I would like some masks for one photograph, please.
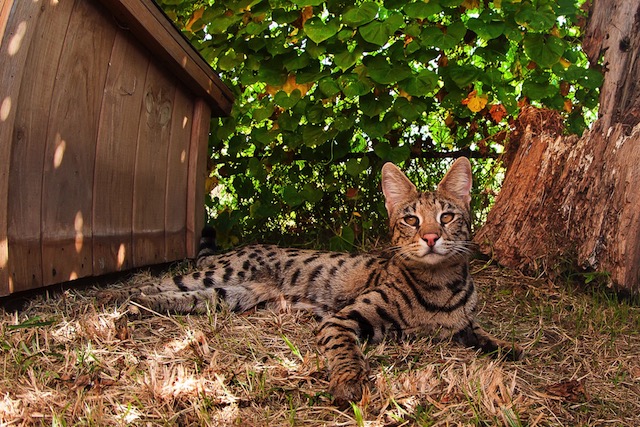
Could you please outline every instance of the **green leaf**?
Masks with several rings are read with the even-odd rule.
[[[550,35],[527,33],[524,38],[524,49],[526,54],[535,62],[540,66],[544,68],[549,68],[559,61],[566,48],[566,42],[557,37]]]
[[[329,242],[330,248],[333,251],[347,251],[353,248],[353,244],[355,239],[355,233],[351,227],[347,226],[343,226],[340,235],[336,235],[331,238]]]
[[[402,97],[398,97],[394,104],[394,109],[399,116],[411,122],[415,121],[420,115],[426,111],[426,105],[419,101],[410,101],[407,99]]]
[[[323,126],[311,125],[307,125],[303,127],[302,135],[303,141],[306,146],[313,148],[321,145],[325,143],[331,136],[324,130]]]
[[[359,76],[355,74],[347,74],[341,76],[338,80],[338,84],[345,96],[350,98],[359,96],[364,95],[370,92],[371,88],[366,84],[360,80]]]
[[[35,316],[24,321],[16,325],[8,325],[6,326],[8,330],[13,330],[33,328],[38,328],[51,325],[55,323],[53,320],[42,320],[40,316]]]
[[[274,102],[278,105],[285,109],[290,109],[301,99],[301,95],[300,91],[296,88],[289,96],[286,92],[282,91],[277,92],[274,98]]]
[[[413,75],[399,83],[399,87],[412,96],[425,96],[431,93],[434,89],[438,87],[438,78],[437,74],[430,70],[422,70],[417,75]]]
[[[415,2],[409,3],[404,6],[403,9],[405,13],[409,18],[420,19],[425,19],[442,11],[442,9],[438,3],[434,1],[427,2],[421,1],[417,1]]]
[[[339,131],[343,131],[352,130],[355,122],[353,118],[342,115],[341,115],[337,117],[336,118],[332,124],[333,128]]]
[[[270,117],[273,113],[273,108],[272,106],[269,108],[258,108],[252,112],[253,121],[260,122]]]
[[[335,18],[324,23],[319,17],[314,17],[308,20],[307,20],[304,26],[304,31],[313,42],[319,44],[337,34],[340,28],[340,24]]]
[[[276,9],[272,11],[272,17],[273,21],[279,24],[284,24],[293,22],[300,17],[300,12],[296,10],[287,11],[283,9]]]
[[[292,3],[296,5],[301,7],[310,6],[318,6],[325,2],[323,1],[325,0],[291,0]]]
[[[390,64],[382,55],[372,57],[368,57],[364,62],[369,76],[377,83],[388,85],[393,84],[410,76],[411,74],[411,69],[405,64],[400,64],[396,63],[395,65]]]
[[[347,25],[357,27],[368,23],[375,19],[378,13],[379,8],[378,4],[371,2],[365,2],[346,11],[342,16],[342,22]]]
[[[300,193],[298,191],[293,185],[286,185],[283,189],[282,194],[282,198],[285,203],[291,207],[295,207],[301,205],[305,200],[304,196]]]
[[[504,31],[506,26],[504,21],[494,21],[486,22],[480,19],[476,18],[470,18],[467,22],[467,28],[473,31],[481,38],[485,40],[489,40],[494,39],[502,35]]]
[[[515,21],[519,24],[533,31],[538,32],[548,31],[556,24],[557,18],[555,13],[551,4],[540,4],[537,8],[530,3],[526,2],[523,2],[520,8],[515,15]]]
[[[297,115],[293,115],[290,111],[285,111],[279,115],[277,121],[279,126],[282,130],[291,132],[295,131],[298,127],[301,119]]]
[[[254,128],[251,133],[252,138],[256,141],[261,143],[263,145],[267,145],[275,139],[275,133],[263,127],[259,128]]]
[[[362,49],[355,48],[353,52],[349,52],[348,49],[334,55],[334,62],[342,71],[346,71],[354,65],[355,65],[358,60],[362,55]]]
[[[262,182],[266,179],[267,173],[261,161],[254,157],[249,159],[247,170],[252,176]]]
[[[264,64],[258,72],[258,78],[263,82],[270,85],[274,86],[279,87],[283,86],[287,79],[288,75],[282,68],[275,67],[271,64],[272,60],[268,63]]]
[[[403,162],[409,158],[411,154],[410,145],[401,145],[403,146],[396,147],[392,149],[390,155],[389,160],[394,163],[398,164]]]
[[[387,93],[388,94],[383,93],[377,96],[371,93],[360,97],[359,102],[359,106],[361,110],[365,115],[370,117],[377,116],[386,111],[392,106],[393,102],[393,97]]]
[[[543,79],[537,80],[528,80],[524,82],[522,90],[523,94],[532,100],[540,100],[544,98],[550,97],[558,93],[558,88],[552,85],[547,81]]]
[[[603,76],[601,72],[591,68],[584,71],[584,76],[577,81],[586,89],[594,90],[598,89],[602,86],[603,82]]]
[[[422,42],[423,46],[432,47],[436,47],[443,50],[450,49],[458,45],[463,39],[466,33],[466,29],[464,25],[461,21],[456,21],[444,29],[444,30],[434,26],[425,28],[422,34]]]
[[[320,80],[319,84],[319,88],[322,93],[327,97],[332,97],[336,95],[341,90],[334,78],[327,77]]]
[[[383,160],[392,162],[396,164],[401,163],[408,159],[411,153],[409,145],[403,145],[398,147],[392,148],[386,141],[382,141],[374,146],[374,152],[377,156]]]
[[[350,175],[354,177],[358,175],[368,169],[369,165],[369,160],[366,156],[359,159],[354,158],[350,159],[346,162],[346,172]]]
[[[376,45],[381,46],[387,43],[390,37],[393,33],[390,26],[386,22],[374,21],[359,28],[359,32],[363,39],[368,42]]]
[[[311,203],[316,203],[320,201],[324,195],[324,192],[316,186],[310,183],[306,183],[303,188],[300,194],[307,201]]]
[[[467,86],[476,80],[479,76],[481,71],[477,68],[471,65],[454,65],[456,64],[447,66],[447,71],[449,76],[459,88],[463,88]]]
[[[303,53],[299,55],[295,54],[289,59],[285,60],[284,63],[285,68],[290,71],[294,71],[302,69],[308,66],[310,62],[309,56]]]

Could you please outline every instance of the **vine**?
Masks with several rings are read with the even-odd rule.
[[[580,0],[411,0],[358,1],[332,0],[220,0],[210,1],[160,0],[162,6],[234,92],[237,99],[230,117],[215,120],[210,141],[211,167],[209,210],[223,245],[237,244],[243,234],[247,239],[305,241],[317,245],[326,241],[332,249],[346,249],[381,236],[385,215],[378,185],[378,172],[385,161],[403,164],[415,181],[433,187],[448,164],[443,158],[463,155],[482,160],[474,161],[475,191],[473,204],[480,222],[500,181],[500,171],[494,159],[503,151],[510,127],[523,106],[531,104],[562,111],[568,133],[581,133],[587,125],[585,118],[596,109],[602,77],[600,70],[590,67],[580,45],[586,13]],[[328,236],[319,230],[331,230]]]

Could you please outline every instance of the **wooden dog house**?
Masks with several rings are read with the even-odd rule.
[[[96,275],[195,256],[200,231],[204,218],[204,194],[207,148],[211,117],[228,115],[234,98],[206,63],[151,0],[1,0],[0,5],[0,163],[4,165],[0,170],[0,295]]]

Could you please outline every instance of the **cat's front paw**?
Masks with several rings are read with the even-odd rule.
[[[329,391],[333,397],[336,406],[341,407],[348,406],[350,402],[356,402],[361,401],[365,388],[368,388],[368,380],[365,374],[354,376],[352,375],[332,378],[330,384]]]
[[[504,356],[507,360],[516,361],[522,360],[524,358],[525,352],[523,348],[517,344],[513,344],[509,347],[507,347],[503,349],[504,353]]]

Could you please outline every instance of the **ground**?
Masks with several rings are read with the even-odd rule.
[[[279,426],[283,425],[450,426],[639,426],[640,416],[640,306],[602,290],[580,288],[546,279],[533,279],[477,261],[471,264],[482,301],[479,318],[484,327],[502,338],[518,341],[528,351],[523,361],[514,363],[495,360],[449,342],[433,342],[426,337],[403,343],[387,342],[366,347],[371,370],[372,390],[362,401],[347,408],[335,408],[327,394],[327,372],[314,344],[315,319],[304,313],[261,311],[239,315],[223,311],[201,316],[180,316],[148,312],[143,307],[128,305],[103,307],[96,304],[93,288],[32,295],[21,310],[3,308],[0,328],[3,374],[0,380],[0,425],[82,425]],[[149,279],[138,274],[129,281]]]

